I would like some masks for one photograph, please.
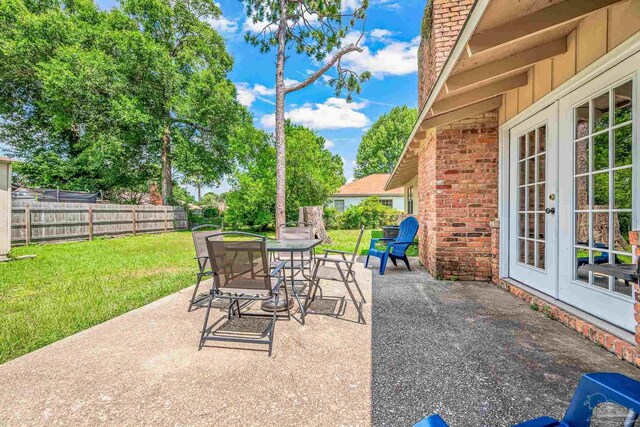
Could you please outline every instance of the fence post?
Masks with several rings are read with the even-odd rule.
[[[132,229],[133,235],[136,235],[137,228],[136,221],[136,211],[135,206],[132,210]]]
[[[90,241],[93,240],[93,207],[91,204],[88,208],[88,232],[89,236],[88,236]]]
[[[167,232],[168,230],[168,209],[166,206],[164,209],[164,231]]]
[[[25,244],[28,245],[31,243],[31,210],[29,205],[25,205]]]

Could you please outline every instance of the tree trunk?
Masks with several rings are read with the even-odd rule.
[[[326,230],[325,225],[322,206],[299,207],[299,222],[305,222],[311,224],[314,229],[316,238],[321,239],[325,244],[329,244],[333,243]]]
[[[202,186],[200,181],[197,181],[196,183],[197,195],[197,200],[199,204],[201,201],[201,190]]]
[[[170,145],[171,143],[171,131],[169,125],[166,125],[163,133],[162,140],[161,158],[162,168],[161,188],[162,196],[162,201],[164,205],[169,204],[172,197],[172,184],[171,161]]]
[[[285,92],[284,77],[287,19],[287,7],[286,0],[280,0],[280,22],[278,28],[278,45],[276,69],[276,103],[275,120],[276,166],[276,211],[275,215],[276,225],[276,233],[278,233],[280,226],[286,222],[286,165],[285,142]]]

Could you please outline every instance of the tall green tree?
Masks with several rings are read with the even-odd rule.
[[[177,149],[182,152],[176,165],[184,170],[187,176],[207,184],[220,180],[223,174],[230,171],[229,138],[242,110],[235,98],[235,87],[226,76],[234,64],[222,38],[207,21],[219,18],[222,13],[214,0],[121,0],[123,10],[141,26],[142,32],[162,48],[165,63],[169,64],[168,68],[152,70],[166,77],[162,89],[148,94],[152,101],[154,118],[158,119],[160,127],[162,176],[161,183],[163,198],[165,202],[171,199],[172,185],[172,146],[188,145]],[[198,155],[188,156],[187,152],[193,152]],[[199,170],[194,171],[195,163],[199,165]]]
[[[272,48],[276,48],[276,70],[275,81],[276,95],[275,118],[276,178],[276,225],[285,223],[286,209],[286,185],[285,114],[285,96],[310,85],[335,66],[338,76],[329,82],[335,89],[338,96],[344,89],[347,93],[347,100],[351,100],[351,93],[360,93],[360,84],[370,78],[370,72],[357,73],[342,66],[341,61],[344,55],[354,52],[361,52],[362,48],[358,46],[359,38],[356,42],[344,44],[347,34],[365,21],[365,13],[369,0],[363,0],[359,6],[351,10],[345,10],[341,0],[244,0],[248,17],[262,26],[262,30],[256,34],[248,32],[245,39],[254,46],[258,46],[263,53],[269,52]],[[301,83],[285,86],[285,73],[286,63],[291,51],[307,56],[322,65]]]
[[[417,110],[406,106],[395,107],[388,113],[381,116],[363,136],[356,155],[356,166],[354,170],[354,177],[358,179],[376,173],[391,173],[415,124],[417,117]]]
[[[342,159],[324,148],[325,139],[313,131],[302,126],[292,124],[287,120],[285,125],[286,137],[287,162],[286,167],[287,177],[287,190],[286,217],[291,220],[296,219],[299,207],[324,204],[330,194],[334,193],[345,182]],[[254,147],[255,153],[246,155],[240,170],[231,178],[232,191],[226,194],[227,211],[225,219],[227,223],[264,230],[275,226],[276,163],[275,140],[269,135],[261,131],[248,145]]]
[[[220,11],[213,1],[124,0],[121,9],[101,12],[91,0],[0,0],[0,118],[3,122],[2,135],[17,156],[26,161],[15,169],[30,184],[123,194],[146,190],[152,181],[162,181],[163,201],[170,202],[172,194],[172,168],[186,177],[196,177],[205,184],[219,182],[224,174],[231,171],[233,163],[232,150],[227,150],[236,128],[246,123],[247,113],[237,102],[235,88],[226,76],[233,64],[222,39],[207,21],[219,17]]]

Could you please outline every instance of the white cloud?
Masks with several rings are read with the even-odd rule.
[[[260,84],[255,84],[253,88],[253,90],[256,94],[264,96],[271,96],[275,95],[275,88],[267,88],[267,87]]]
[[[291,86],[300,83],[298,80],[287,78],[285,78],[284,81],[285,86]]]
[[[217,19],[211,18],[206,21],[211,25],[212,29],[213,28],[220,33],[224,35],[232,34],[236,32],[238,28],[238,24],[237,20],[232,20],[226,19],[223,15]]]
[[[366,115],[359,111],[365,107],[365,103],[356,103],[358,102],[347,103],[344,99],[332,97],[321,103],[312,104],[307,103],[299,107],[292,109],[285,113],[285,116],[294,122],[317,130],[328,129],[361,128],[370,125],[370,120]],[[263,116],[260,121],[263,127],[270,129],[274,127],[275,119],[275,114],[268,114]]]
[[[328,139],[325,139],[324,147],[325,149],[329,149],[335,147],[335,143],[332,141]]]
[[[408,42],[402,41],[391,41],[383,47],[377,50],[373,51],[367,46],[363,46],[363,52],[359,53],[352,53],[344,57],[343,62],[343,66],[359,73],[366,71],[370,71],[373,76],[380,79],[388,75],[405,75],[417,72],[417,55],[419,46],[420,38],[417,37]]]
[[[272,100],[266,97],[275,95],[275,89],[269,88],[260,84],[256,84],[252,87],[246,82],[237,82],[236,86],[238,102],[246,107],[250,107],[256,99],[258,99],[269,104],[275,104]]]
[[[255,95],[245,82],[239,82],[241,83],[236,83],[237,97],[239,103],[247,107],[251,106],[255,100]]]
[[[206,20],[215,30],[222,34],[231,34],[236,32],[238,28],[238,20],[232,20],[228,19],[221,15],[218,19],[210,17]],[[216,6],[222,10],[221,6],[218,2],[214,2]]]
[[[385,39],[393,35],[394,33],[389,30],[376,28],[370,31],[369,34],[372,37],[378,39]]]

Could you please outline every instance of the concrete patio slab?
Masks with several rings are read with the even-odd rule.
[[[373,375],[372,392],[373,424],[377,426],[408,426],[437,411],[453,426],[506,426],[542,415],[562,417],[582,374],[595,371],[619,372],[640,380],[640,371],[557,322],[532,309],[523,301],[493,285],[484,283],[435,281],[421,267],[410,273],[403,267],[388,266],[384,277],[373,272],[373,329],[372,333]],[[601,425],[623,425],[607,423],[605,419]]]
[[[295,320],[277,322],[273,355],[270,359],[264,351],[214,347],[208,346],[198,352],[198,342],[204,314],[203,309],[186,313],[192,288],[177,293],[4,364],[0,368],[0,425],[200,425],[217,426],[309,425],[314,426],[340,425],[361,426],[370,425],[371,334],[370,323],[371,304],[365,304],[366,325],[355,323],[357,316],[352,304],[348,304],[343,318],[310,314],[304,327]],[[359,265],[357,275],[368,300],[371,294],[371,274]],[[325,295],[346,295],[342,286],[323,285]],[[267,347],[250,346],[262,350]]]

